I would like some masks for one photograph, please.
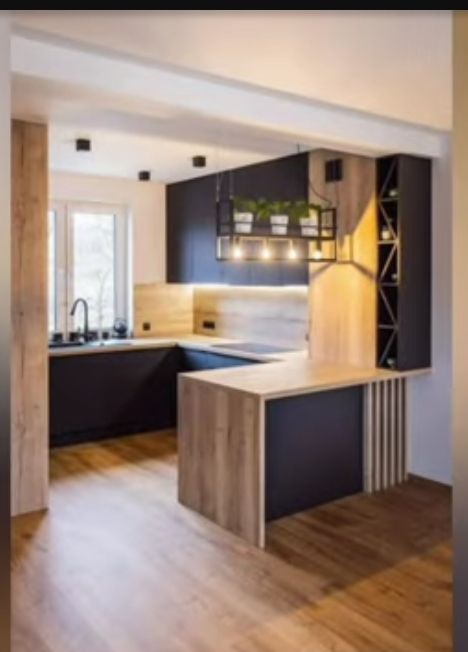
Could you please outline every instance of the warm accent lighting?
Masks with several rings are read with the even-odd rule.
[[[313,260],[315,261],[319,261],[323,259],[323,253],[322,249],[318,246],[317,246],[312,255]]]
[[[291,260],[297,260],[298,256],[298,253],[292,242],[290,242],[290,245],[288,251],[288,258]]]
[[[265,242],[262,248],[261,253],[261,258],[264,260],[269,260],[271,257],[271,250],[269,247],[267,242]]]
[[[239,243],[238,243],[234,245],[233,250],[233,258],[237,260],[239,260],[243,258],[244,254],[242,247]]]

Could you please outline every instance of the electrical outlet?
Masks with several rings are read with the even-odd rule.
[[[149,322],[143,322],[142,327],[143,331],[150,331],[151,329],[151,323]]]
[[[213,330],[216,328],[216,324],[214,320],[203,320],[202,324],[204,329],[208,329]]]

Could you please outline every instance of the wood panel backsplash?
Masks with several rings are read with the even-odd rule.
[[[367,157],[320,150],[310,154],[311,201],[316,201],[325,195],[337,208],[338,238],[338,264],[310,264],[310,295],[311,327],[309,340],[310,344],[310,357],[317,362],[344,363],[375,367],[376,345],[376,281],[377,259],[377,215],[375,189],[375,160]],[[325,183],[324,173],[325,161],[338,158],[343,159],[343,180],[335,183]]]
[[[46,126],[18,121],[14,121],[12,128],[12,319],[13,329],[12,374],[12,464],[11,483],[12,511],[13,515],[39,510],[47,507],[49,478],[48,374],[47,323],[47,258],[48,164],[48,138]]]
[[[288,346],[296,348],[307,348],[308,318],[308,299],[307,288],[280,288],[220,286],[216,287],[205,287],[199,286],[194,288],[194,321],[195,333],[223,337],[229,337],[251,341]],[[214,322],[215,328],[211,329],[203,325],[207,322]]]
[[[193,295],[193,289],[191,285],[157,283],[153,284],[144,284],[136,285],[134,289],[134,313],[135,337],[162,337],[188,334],[193,332],[194,328]],[[150,325],[149,330],[144,330],[144,322]]]

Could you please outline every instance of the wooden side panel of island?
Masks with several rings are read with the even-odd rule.
[[[179,380],[179,431],[179,502],[198,512],[219,525],[258,546],[263,547],[265,540],[264,443],[264,402],[252,394],[227,389],[181,376]]]

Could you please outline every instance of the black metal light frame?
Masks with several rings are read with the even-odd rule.
[[[234,256],[224,252],[225,250],[232,251],[235,245],[244,242],[288,242],[296,245],[299,252],[305,243],[315,245],[315,251],[323,251],[322,247],[323,243],[334,243],[332,256],[328,255],[323,255],[319,258],[310,253],[306,255],[299,255],[292,260],[288,257],[272,255],[266,260],[259,256],[244,256],[238,261],[285,262],[289,263],[300,262],[310,262],[314,263],[335,262],[337,258],[337,224],[336,207],[324,207],[319,210],[316,228],[317,235],[303,235],[301,224],[287,224],[286,229],[286,234],[278,234],[272,233],[272,225],[268,222],[261,220],[254,216],[250,233],[236,232],[236,223],[234,217],[234,200],[232,196],[226,199],[217,197],[216,202],[217,237],[217,247],[216,256],[218,260],[234,260]],[[226,247],[222,246],[223,240],[230,244]],[[307,250],[309,253],[311,247],[307,246]]]

